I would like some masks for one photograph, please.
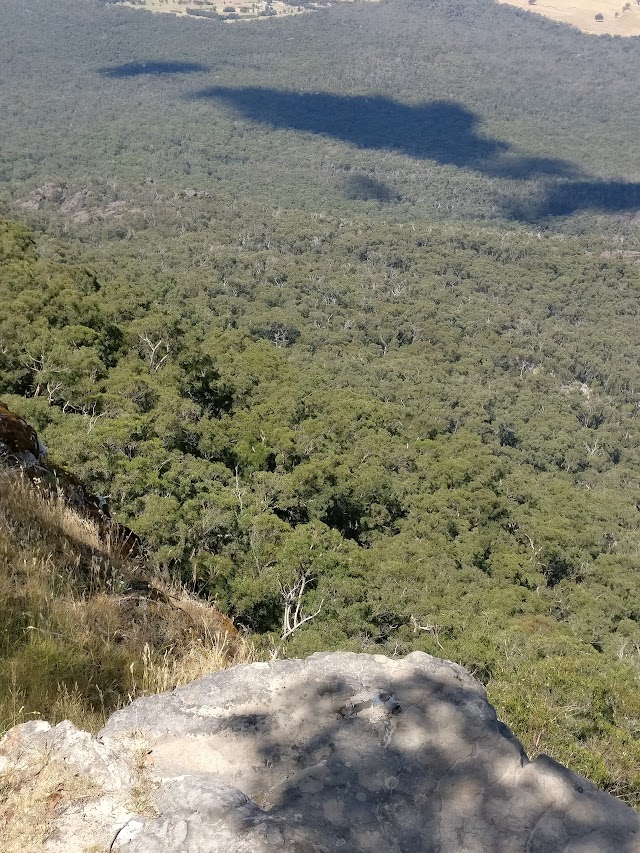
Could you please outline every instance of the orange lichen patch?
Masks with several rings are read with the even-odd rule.
[[[0,444],[4,445],[7,452],[18,455],[29,453],[37,460],[41,456],[43,448],[38,439],[36,431],[23,419],[8,408],[6,404],[0,401]]]

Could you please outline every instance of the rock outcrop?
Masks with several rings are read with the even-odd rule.
[[[41,211],[52,212],[56,211],[69,217],[73,222],[81,224],[98,220],[112,219],[121,220],[125,215],[140,213],[140,208],[133,207],[126,201],[121,199],[107,202],[104,192],[86,187],[76,188],[68,187],[65,182],[57,184],[53,183],[48,183],[34,190],[20,202],[20,207],[26,211]]]
[[[96,741],[64,724],[49,730],[31,723],[12,731],[0,745],[5,762],[16,761],[27,747],[70,761],[101,789],[90,803],[67,804],[48,839],[46,853],[80,853],[89,837],[113,853],[388,853],[640,853],[640,815],[544,755],[530,762],[518,740],[498,719],[481,685],[459,666],[416,651],[403,659],[345,653],[317,654],[307,659],[245,665],[200,679],[169,694],[140,699],[112,716]],[[134,805],[133,789],[147,791],[144,807]]]

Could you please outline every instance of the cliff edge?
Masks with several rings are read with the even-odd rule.
[[[40,721],[17,726],[0,741],[0,769],[4,774],[57,765],[69,780],[85,779],[86,795],[66,794],[72,783],[63,780],[45,802],[50,817],[42,848],[47,853],[102,851],[113,853],[360,853],[640,853],[640,815],[544,755],[530,762],[518,740],[498,718],[481,685],[459,666],[416,651],[403,659],[348,653],[316,654],[307,659],[241,665],[200,679],[173,692],[140,699],[112,716],[96,739],[65,722],[53,728]]]

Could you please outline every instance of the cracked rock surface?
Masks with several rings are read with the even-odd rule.
[[[150,748],[150,771],[159,784],[155,802],[158,816],[130,822],[117,837],[113,853],[216,853],[344,851],[350,853],[618,853],[640,853],[640,818],[632,809],[545,756],[530,762],[519,742],[498,719],[481,685],[459,666],[416,651],[403,659],[346,653],[315,654],[311,658],[240,666],[199,680],[168,694],[142,699],[112,716],[101,735],[114,739],[141,732]]]

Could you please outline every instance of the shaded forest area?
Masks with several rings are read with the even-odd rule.
[[[52,454],[111,500],[118,517],[146,539],[157,567],[218,604],[250,632],[262,654],[301,655],[329,647],[401,654],[416,648],[462,662],[484,681],[499,712],[534,755],[543,750],[636,805],[640,783],[638,668],[640,664],[639,498],[638,183],[638,40],[594,38],[485,0],[343,6],[303,17],[234,27],[87,4],[4,1],[0,14],[3,209],[40,233],[4,221],[0,229],[0,394],[38,428]],[[317,615],[287,635],[296,602],[299,617]]]

